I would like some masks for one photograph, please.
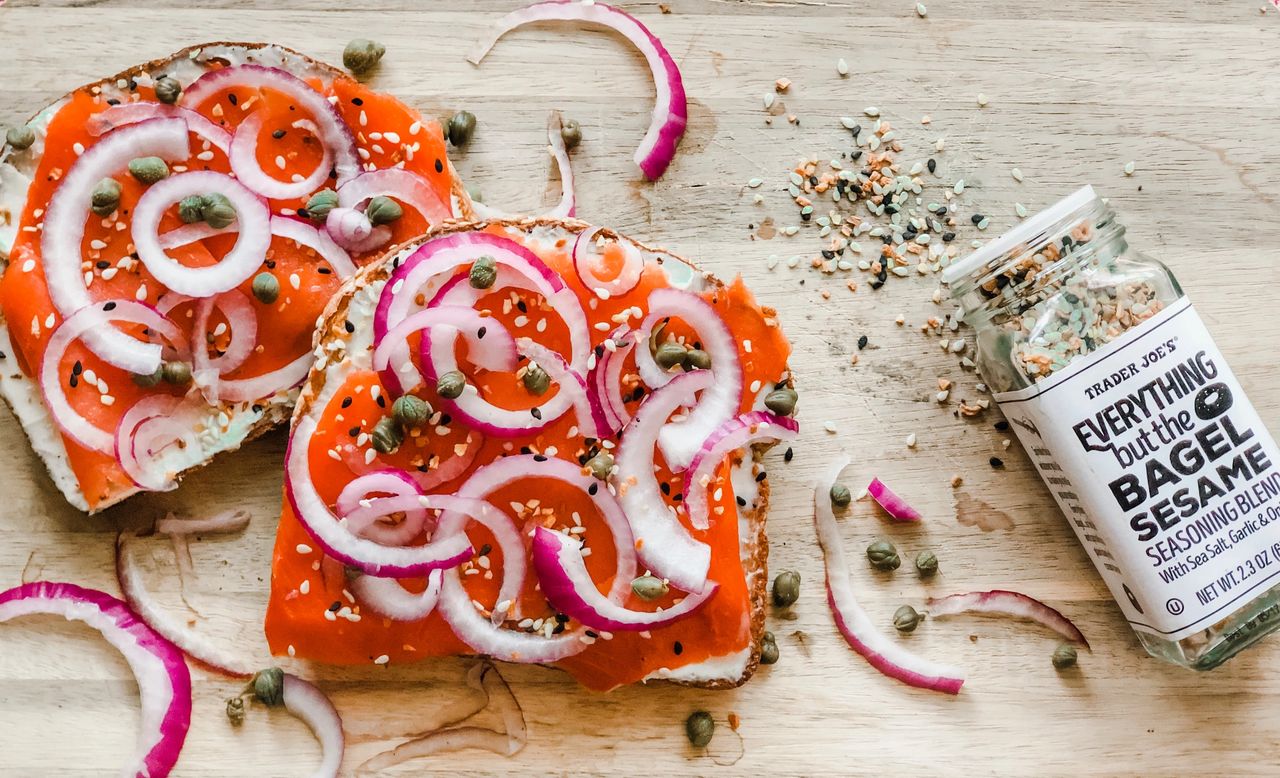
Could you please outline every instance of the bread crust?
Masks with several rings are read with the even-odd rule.
[[[280,64],[287,64],[290,57],[299,59],[319,73],[331,78],[352,78],[348,72],[287,47],[269,43],[225,41],[210,41],[183,48],[167,56],[136,65],[114,75],[93,80],[74,89],[33,113],[28,121],[33,120],[50,106],[79,92],[103,83],[132,78],[140,74],[160,71],[172,63],[211,47],[232,48],[257,52],[270,49],[285,55]],[[262,403],[264,414],[247,432],[244,438],[236,446],[215,451],[210,458],[175,475],[177,481],[211,463],[217,455],[232,452],[267,433],[289,419],[291,403],[286,401],[269,400]],[[90,510],[82,493],[73,494],[63,489],[64,495],[73,506],[93,516],[143,490],[138,488],[126,488],[106,497]],[[475,212],[468,194],[451,162],[446,159],[451,174],[452,194],[457,202],[461,220],[474,218]],[[40,455],[48,472],[65,470],[73,482],[75,477],[65,459],[56,461]],[[0,397],[13,415],[18,416],[14,401],[7,392],[0,390]],[[8,325],[0,311],[0,328],[7,342]],[[35,450],[35,443],[25,425],[20,424],[31,448]],[[0,278],[8,270],[8,258],[4,256],[4,262],[0,269]],[[22,380],[35,381],[33,377],[23,375]]]
[[[594,226],[580,220],[543,217],[493,219],[446,223],[422,236],[395,246],[347,280],[321,314],[312,349],[327,354],[329,344],[349,337],[345,327],[349,307],[355,293],[361,288],[388,278],[392,271],[390,259],[431,239],[460,232],[479,231],[494,225],[514,228],[527,232],[537,227],[558,227],[570,232],[581,232]],[[675,684],[708,689],[728,689],[740,686],[750,679],[759,665],[761,643],[767,614],[768,560],[768,540],[766,522],[769,507],[770,487],[767,479],[760,483],[758,500],[753,510],[744,511],[752,536],[742,560],[744,571],[750,583],[750,656],[741,674],[733,678],[718,678],[701,681],[670,679]],[[324,363],[316,363],[309,374],[294,409],[291,427],[310,412],[315,399],[325,386],[326,374]],[[608,228],[597,228],[606,238],[627,242],[643,252],[672,258],[691,267],[716,288],[724,288],[723,282],[687,259],[665,249],[650,246]],[[752,447],[753,460],[758,462],[773,444],[757,444]],[[766,315],[776,315],[772,308],[764,308]]]

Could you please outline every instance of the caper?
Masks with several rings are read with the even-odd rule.
[[[131,379],[137,386],[148,388],[156,385],[163,379],[163,364],[152,373],[148,374],[132,374]]]
[[[91,210],[96,216],[107,217],[118,208],[121,197],[121,185],[113,178],[108,178],[101,179],[95,186],[91,195]]]
[[[388,454],[396,450],[403,440],[403,435],[399,426],[392,417],[384,417],[377,422],[371,435],[372,446],[379,453]]]
[[[128,171],[140,182],[147,185],[152,184],[167,177],[170,171],[166,162],[159,157],[153,156],[134,158],[128,164]]]
[[[674,342],[667,342],[661,344],[658,348],[655,356],[655,360],[660,367],[665,370],[683,364],[687,352],[685,348],[679,344]]]
[[[186,362],[178,361],[166,361],[161,368],[161,377],[167,383],[175,385],[184,385],[188,383],[192,380],[192,374],[190,366]]]
[[[782,416],[789,416],[794,412],[798,399],[797,391],[788,387],[782,387],[774,390],[765,396],[764,405],[771,411]]]
[[[331,210],[339,205],[339,199],[336,191],[326,189],[315,193],[307,201],[305,208],[309,217],[317,221],[323,221]]]
[[[850,491],[844,484],[838,483],[832,485],[829,493],[831,502],[835,508],[844,508],[850,505],[852,498]]]
[[[284,673],[279,667],[273,667],[258,672],[253,677],[252,684],[255,697],[260,701],[269,706],[279,706],[283,704],[283,695]]]
[[[489,255],[482,255],[473,262],[469,272],[469,282],[472,287],[478,289],[488,289],[495,283],[497,272],[495,259]]]
[[[879,540],[867,546],[866,553],[867,557],[872,566],[879,570],[886,571],[896,570],[900,566],[901,561],[896,548],[893,544],[885,540]]]
[[[466,380],[464,375],[458,371],[450,371],[441,376],[438,380],[437,385],[437,393],[442,397],[446,399],[455,399],[463,393],[466,385]]]
[[[36,139],[36,133],[32,128],[25,126],[20,126],[12,127],[7,130],[5,138],[8,145],[15,150],[24,150],[33,145]]]
[[[394,402],[392,408],[392,416],[401,427],[406,430],[422,426],[428,422],[433,413],[433,408],[429,403],[414,395],[403,395]]]
[[[585,467],[591,472],[592,476],[599,480],[605,480],[609,477],[615,464],[614,457],[607,452],[602,451],[587,461]]]
[[[225,228],[235,221],[237,214],[233,205],[225,195],[218,193],[212,193],[205,196],[202,211],[204,221],[211,227],[215,229]]]
[[[915,556],[914,564],[917,571],[922,577],[929,577],[937,573],[938,569],[938,560],[933,551],[925,550],[920,552]]]
[[[707,746],[714,736],[715,724],[711,715],[705,711],[696,711],[687,718],[685,726],[687,736],[691,744],[700,748]]]
[[[572,150],[581,142],[582,136],[580,125],[576,120],[570,119],[563,123],[561,129],[561,137],[564,143],[566,150]]]
[[[794,604],[798,599],[800,591],[801,577],[797,571],[783,571],[776,576],[772,585],[772,597],[774,605],[778,607],[788,607]]]
[[[759,662],[763,665],[771,665],[778,662],[780,654],[779,650],[775,637],[771,631],[765,631],[762,636]]]
[[[377,42],[365,39],[353,39],[348,43],[343,52],[343,65],[353,73],[359,75],[366,73],[374,68],[379,62],[385,53],[385,46]]]
[[[631,588],[633,593],[643,601],[652,601],[669,593],[669,585],[663,580],[650,575],[645,575],[635,578],[631,583]]]
[[[182,92],[182,84],[174,78],[167,76],[162,76],[155,82],[154,89],[156,98],[159,102],[167,104],[173,104],[177,102]]]
[[[701,369],[709,369],[711,366],[711,360],[710,356],[706,351],[699,349],[692,349],[686,352],[682,365],[686,370]]]
[[[665,332],[667,325],[667,321],[665,320],[655,326],[652,330],[649,337],[649,348],[650,354],[656,358],[656,355],[659,347],[665,340]]]
[[[189,195],[181,200],[178,204],[178,213],[179,217],[184,223],[189,224],[199,222],[204,220],[203,210],[205,205],[205,198],[201,195]]]
[[[244,723],[245,717],[245,706],[243,697],[236,696],[229,698],[226,702],[226,715],[232,725],[238,727]]]
[[[1073,666],[1077,663],[1078,656],[1077,649],[1071,643],[1061,643],[1055,649],[1052,655],[1052,665],[1059,671],[1067,669]]]
[[[893,623],[895,628],[900,632],[909,633],[916,629],[923,617],[919,612],[909,605],[903,605],[896,610],[893,616]]]
[[[476,127],[476,117],[471,112],[463,110],[456,113],[449,119],[447,126],[447,136],[450,143],[456,147],[460,147],[467,144],[474,134]]]
[[[255,298],[265,304],[272,304],[277,300],[280,292],[280,285],[278,280],[271,272],[263,271],[255,276],[252,283],[252,292]]]
[[[546,393],[550,386],[550,378],[546,371],[535,363],[531,363],[525,370],[522,377],[523,383],[527,391],[536,396],[540,396]]]
[[[403,209],[399,203],[387,196],[376,196],[369,201],[365,214],[371,224],[378,225],[390,223],[400,218],[403,214]]]

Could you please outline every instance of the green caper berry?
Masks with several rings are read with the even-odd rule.
[[[660,345],[657,350],[655,357],[658,366],[665,370],[683,364],[687,352],[685,348],[679,344],[674,342],[667,342]]]
[[[168,76],[163,76],[156,81],[154,88],[156,98],[159,102],[167,104],[173,104],[177,102],[182,92],[182,86],[180,82],[173,78]]]
[[[315,193],[307,201],[305,208],[309,217],[317,221],[323,221],[332,209],[338,206],[339,200],[337,193],[329,188]]]
[[[922,615],[910,605],[903,605],[896,610],[893,616],[893,622],[894,626],[898,631],[906,633],[914,631],[917,627],[922,619]]]
[[[379,62],[385,53],[385,46],[377,42],[365,39],[353,39],[346,46],[343,53],[343,65],[353,73],[358,75],[366,73],[374,68]]]
[[[832,486],[829,493],[831,501],[834,507],[839,508],[845,508],[851,504],[852,498],[850,491],[846,485],[837,483]]]
[[[204,220],[203,210],[205,206],[205,197],[201,195],[189,195],[181,200],[178,205],[178,214],[180,218],[184,223],[189,224],[199,222]]]
[[[131,378],[134,383],[141,387],[147,388],[155,386],[162,380],[163,374],[163,364],[150,374],[132,374]]]
[[[917,571],[922,577],[928,577],[937,573],[938,569],[938,560],[933,551],[925,550],[918,553],[915,558],[914,564]]]
[[[687,351],[682,365],[686,370],[701,369],[710,369],[711,365],[711,360],[710,356],[706,351],[699,349],[692,349]]]
[[[226,702],[226,714],[232,726],[239,727],[244,723],[246,710],[243,697],[230,697]]]
[[[255,276],[252,283],[252,292],[255,298],[265,304],[272,304],[277,300],[280,292],[280,285],[278,280],[271,272],[263,271]]]
[[[279,667],[273,667],[258,672],[254,676],[251,683],[255,697],[264,704],[273,707],[283,705],[283,693],[284,673]]]
[[[546,393],[550,386],[550,378],[546,371],[536,364],[531,363],[525,370],[522,377],[523,383],[527,391],[536,396],[540,396]]]
[[[497,271],[495,259],[488,255],[483,255],[474,261],[469,272],[469,282],[472,287],[478,289],[487,289],[493,286],[496,280]]]
[[[369,201],[365,214],[372,225],[380,225],[392,222],[400,218],[404,214],[401,205],[391,198],[384,196],[376,196]]]
[[[666,595],[669,591],[669,585],[663,580],[650,575],[645,575],[635,578],[631,583],[631,588],[633,593],[642,600],[649,602]]]
[[[794,412],[798,399],[798,393],[793,389],[784,387],[776,389],[768,394],[764,400],[766,408],[778,415],[789,416]]]
[[[36,139],[36,134],[34,130],[27,126],[16,126],[8,129],[5,137],[7,145],[16,150],[24,150],[33,145]]]
[[[215,229],[225,228],[235,221],[237,215],[234,207],[226,196],[219,193],[212,193],[205,196],[202,211],[203,219],[211,227]]]
[[[114,178],[104,178],[95,185],[91,195],[91,204],[90,208],[93,213],[101,217],[107,217],[118,208],[121,197],[121,185]]]
[[[1055,649],[1052,655],[1052,665],[1059,671],[1064,670],[1076,665],[1078,657],[1077,649],[1071,643],[1061,643]]]
[[[442,397],[446,399],[455,399],[463,393],[466,385],[466,380],[464,375],[458,371],[451,371],[441,376],[437,383],[437,393]]]
[[[867,546],[866,555],[872,566],[879,570],[886,571],[896,570],[900,566],[901,561],[896,548],[892,543],[884,540],[879,540]]]
[[[780,652],[775,637],[771,631],[765,631],[762,637],[760,655],[759,661],[761,665],[769,665],[776,664],[780,657]]]
[[[665,332],[667,325],[667,321],[663,321],[653,328],[649,337],[649,349],[650,353],[655,359],[660,345],[665,341]]]
[[[776,576],[772,585],[772,597],[775,607],[788,607],[797,602],[800,594],[801,576],[797,571],[783,571]]]
[[[158,156],[135,158],[128,163],[128,171],[141,183],[149,185],[166,178],[170,172],[167,163]]]
[[[371,436],[373,448],[379,453],[388,454],[398,449],[403,439],[403,435],[397,422],[393,418],[384,417],[376,424]]]
[[[471,112],[463,110],[456,113],[449,119],[447,126],[447,136],[450,143],[456,147],[460,147],[467,144],[474,134],[476,127],[476,118]]]
[[[575,120],[570,119],[564,122],[561,129],[561,137],[564,143],[566,150],[571,150],[578,146],[581,141],[582,137],[581,129],[579,123]]]
[[[406,430],[422,426],[428,422],[433,413],[433,407],[424,400],[413,395],[403,395],[394,402],[392,408],[392,416],[401,427]]]
[[[596,479],[603,481],[607,479],[611,473],[615,463],[614,457],[607,452],[602,451],[587,461],[585,466]]]
[[[700,748],[707,746],[714,736],[715,723],[711,715],[705,711],[696,711],[688,717],[685,724],[686,734],[691,744]]]
[[[184,385],[188,383],[192,380],[192,374],[190,366],[186,362],[178,361],[169,361],[164,363],[161,369],[161,377],[167,383],[175,385]]]

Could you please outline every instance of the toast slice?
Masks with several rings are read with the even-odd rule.
[[[232,66],[254,65],[286,71],[329,100],[341,122],[351,128],[359,158],[351,174],[402,166],[418,175],[443,208],[430,220],[406,204],[384,245],[340,248],[325,239],[324,250],[343,252],[347,266],[363,264],[391,244],[455,217],[471,217],[471,203],[447,157],[439,125],[391,98],[369,90],[342,71],[291,50],[268,44],[217,42],[194,46],[75,90],[39,111],[27,124],[35,139],[27,148],[4,147],[0,155],[0,255],[7,259],[0,284],[0,391],[59,489],[74,507],[95,514],[139,491],[174,488],[184,473],[286,421],[296,396],[315,320],[341,280],[335,266],[316,247],[273,233],[261,265],[233,289],[241,309],[252,307],[262,336],[238,368],[226,362],[212,374],[196,370],[196,382],[137,387],[128,372],[107,363],[81,340],[71,343],[58,369],[69,407],[88,424],[77,437],[52,414],[39,373],[52,333],[80,307],[120,297],[165,309],[185,337],[219,362],[236,334],[221,301],[207,314],[208,332],[194,333],[202,300],[180,302],[138,259],[132,232],[132,209],[146,187],[124,168],[125,157],[107,174],[121,189],[117,210],[102,218],[82,203],[86,234],[81,246],[82,273],[47,275],[43,218],[63,182],[73,183],[80,156],[145,116],[122,116],[121,110],[172,110],[159,102],[155,85],[166,75],[184,88],[175,105],[202,114],[214,129],[190,132],[188,158],[168,160],[174,174],[205,170],[229,172],[229,151],[208,139],[218,132],[230,134],[249,116],[264,115],[257,148],[262,173],[285,185],[319,169],[319,138],[306,108],[281,91],[234,86],[189,106],[186,91],[204,74]],[[146,417],[131,436],[116,429],[138,401],[162,394],[178,403],[166,415],[180,419],[167,433],[153,424],[146,447],[133,444],[155,417]],[[299,217],[311,193],[264,196],[272,220],[287,219],[314,245],[326,235],[324,221]],[[228,237],[208,235],[165,251],[187,265],[218,261],[230,252]],[[260,271],[271,273],[279,290],[275,304],[255,297],[252,280]],[[175,202],[160,218],[159,230],[184,226]],[[268,143],[280,144],[274,167],[270,163]],[[128,469],[121,463],[120,440],[127,441]],[[83,199],[99,177],[79,185]],[[218,389],[240,380],[240,389],[218,393]],[[314,190],[334,187],[333,174]],[[182,360],[168,345],[166,359]],[[276,381],[246,381],[274,374]]]
[[[622,319],[611,312],[644,305],[650,290],[668,286],[697,293],[728,318],[738,343],[744,373],[740,412],[761,408],[762,398],[778,384],[789,385],[788,346],[771,309],[759,306],[740,280],[728,286],[673,253],[643,245],[609,230],[595,232],[596,241],[621,245],[643,257],[643,282],[629,293],[598,300],[574,272],[571,254],[580,235],[595,228],[578,221],[532,218],[448,225],[396,249],[349,281],[326,309],[316,337],[316,359],[294,411],[290,464],[307,459],[308,478],[328,503],[361,474],[395,468],[443,480],[425,490],[430,494],[466,494],[472,473],[508,456],[540,455],[569,460],[577,468],[597,446],[586,452],[574,410],[532,433],[479,439],[467,422],[452,418],[432,379],[411,392],[432,404],[434,415],[389,454],[375,450],[369,434],[395,406],[378,373],[372,371],[376,311],[384,292],[401,293],[403,280],[387,286],[390,275],[422,246],[461,235],[486,234],[513,241],[532,251],[578,293],[590,323],[595,353],[603,353],[603,342]],[[595,691],[635,682],[661,679],[708,688],[729,688],[745,683],[758,665],[766,610],[768,483],[762,463],[767,444],[732,454],[709,488],[713,516],[709,530],[693,534],[713,548],[710,574],[722,587],[702,608],[681,620],[643,632],[616,632],[555,663]],[[486,653],[458,638],[437,606],[424,617],[385,619],[351,578],[356,571],[333,558],[298,516],[292,483],[288,485],[273,558],[271,593],[265,627],[273,653],[337,664],[399,663],[446,655]],[[474,301],[477,309],[516,334],[546,342],[547,347],[571,349],[544,298],[500,283]],[[555,524],[581,507],[582,494],[564,494],[553,481],[533,475],[492,492],[488,499],[521,528],[527,548],[531,521]],[[461,565],[459,575],[473,599],[494,608],[506,565],[478,558],[502,551],[474,522],[467,531],[476,555]],[[526,581],[524,597],[506,611],[505,630],[559,634],[547,605],[534,581]],[[522,408],[518,386],[510,396],[501,388],[512,379],[476,370],[471,378],[485,395],[506,408]],[[621,376],[631,414],[644,403],[633,364],[625,362]],[[592,518],[572,513],[580,531],[591,541],[599,537]],[[607,558],[591,573],[602,586],[616,570]],[[608,544],[597,540],[589,563],[609,553]],[[427,580],[404,578],[404,589],[421,592]],[[622,598],[628,608],[647,609],[637,597]],[[611,444],[626,437],[625,429],[606,438]],[[664,487],[670,507],[681,499]],[[680,479],[662,470],[659,477],[677,483]],[[661,337],[674,337],[678,322]],[[416,300],[426,305],[429,291]],[[541,399],[524,397],[525,406]]]

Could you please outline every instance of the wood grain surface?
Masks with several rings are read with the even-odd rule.
[[[965,208],[991,214],[988,238],[1013,222],[1015,201],[1035,209],[1089,181],[1114,200],[1135,246],[1168,262],[1191,295],[1265,420],[1280,433],[1280,388],[1275,369],[1280,271],[1280,87],[1275,58],[1280,17],[1254,0],[1172,3],[1153,0],[932,0],[923,19],[910,0],[671,1],[666,15],[652,2],[627,3],[666,43],[681,65],[691,102],[691,123],[676,161],[659,183],[642,183],[630,160],[649,114],[652,90],[642,60],[605,33],[540,27],[513,34],[477,69],[463,55],[509,0],[445,3],[297,0],[69,2],[9,1],[0,12],[0,125],[18,121],[83,82],[206,39],[270,40],[333,62],[355,34],[386,42],[388,55],[372,83],[435,115],[466,107],[480,120],[476,140],[454,162],[491,205],[532,211],[554,203],[559,187],[543,149],[545,112],[557,107],[581,122],[585,140],[575,155],[580,215],[689,256],[724,278],[740,273],[779,313],[793,340],[805,431],[789,467],[772,454],[771,568],[800,570],[806,584],[793,614],[770,614],[783,659],[737,691],[715,692],[658,684],[594,696],[552,669],[503,667],[529,718],[530,744],[514,759],[471,751],[408,763],[394,774],[511,774],[1273,774],[1280,737],[1280,640],[1271,639],[1209,674],[1196,674],[1146,658],[1016,442],[1006,453],[992,413],[961,421],[954,409],[978,381],[916,326],[935,312],[933,278],[894,279],[879,293],[806,268],[767,270],[769,256],[813,255],[819,245],[811,229],[766,240],[756,234],[765,216],[781,227],[798,222],[785,177],[797,159],[849,148],[837,118],[875,104],[898,129],[906,160],[923,159],[943,135],[938,184],[966,179]],[[240,506],[254,514],[246,535],[195,545],[196,578],[185,583],[200,631],[267,662],[260,626],[281,484],[282,433],[273,434],[191,477],[177,493],[136,499],[91,520],[62,503],[10,414],[0,414],[0,587],[38,576],[113,590],[112,538],[119,527],[141,525],[168,510],[191,515]],[[810,508],[811,480],[840,449],[855,459],[845,478],[856,486],[879,474],[924,510],[919,527],[892,527],[861,502],[841,524],[850,556],[881,535],[908,551],[936,549],[943,573],[925,586],[905,569],[883,578],[854,565],[864,604],[886,628],[896,606],[949,592],[1005,586],[1043,598],[1075,619],[1094,644],[1076,671],[1059,674],[1049,665],[1055,639],[1034,625],[971,617],[929,623],[906,640],[919,651],[967,668],[970,681],[956,699],[907,688],[876,673],[840,640],[827,609]],[[0,627],[0,773],[25,776],[110,774],[130,751],[138,718],[135,688],[126,664],[87,630],[53,620],[35,619]],[[463,660],[384,668],[296,667],[333,695],[350,738],[346,770],[430,723],[433,711],[461,693]],[[307,775],[319,751],[301,723],[255,707],[242,730],[232,730],[221,709],[237,684],[194,668],[196,700],[180,775]],[[700,707],[721,723],[709,754],[689,747],[681,723]],[[179,613],[172,550],[157,542],[151,583]],[[781,99],[800,122],[765,124],[762,98],[780,76],[795,82]],[[933,399],[939,376],[958,383],[945,407]],[[871,342],[855,367],[849,362],[863,333]],[[740,742],[724,723],[730,711],[741,717]]]

